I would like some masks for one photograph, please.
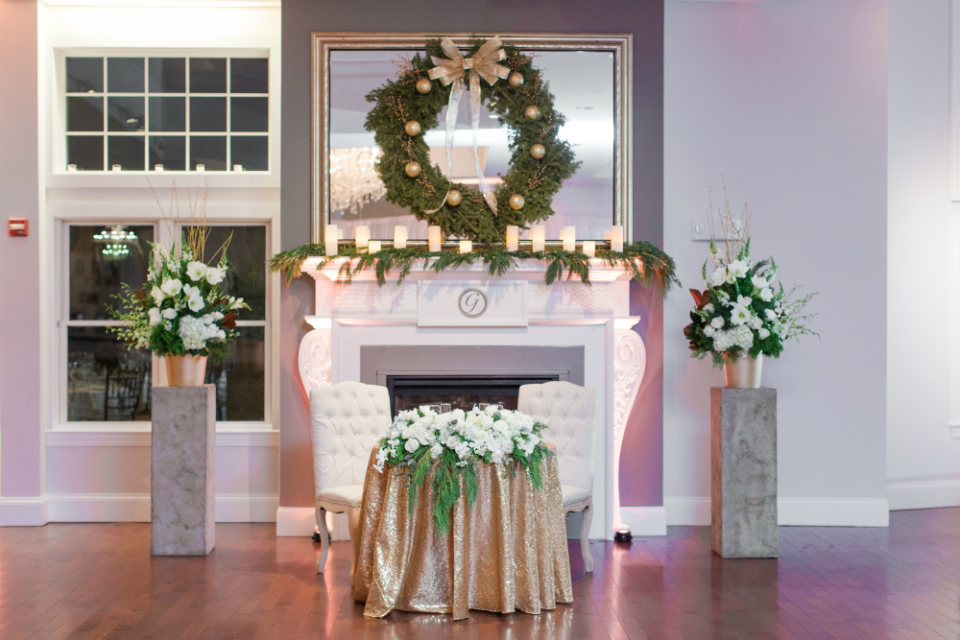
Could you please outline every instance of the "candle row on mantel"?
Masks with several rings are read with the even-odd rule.
[[[370,228],[359,224],[356,228],[356,248],[367,248],[370,253],[379,252],[383,246],[380,240],[370,240]],[[326,256],[336,256],[338,252],[338,241],[343,235],[336,225],[326,225],[324,240]],[[616,225],[604,234],[604,239],[609,241],[612,252],[623,252],[623,226]],[[545,247],[545,225],[533,225],[530,230],[530,237],[533,252],[543,251]],[[441,227],[432,225],[428,227],[428,248],[430,252],[440,252],[442,247],[442,236]],[[573,252],[576,247],[576,231],[574,226],[564,226],[560,234],[564,251]],[[506,229],[506,247],[508,251],[517,251],[519,247],[519,226],[509,224]],[[397,248],[406,248],[408,237],[408,229],[404,226],[395,226],[393,246]],[[596,247],[595,241],[582,241],[582,252],[591,257],[595,257]],[[472,241],[466,240],[460,242],[460,253],[472,252]]]

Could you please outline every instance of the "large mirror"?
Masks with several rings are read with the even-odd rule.
[[[369,227],[371,239],[392,239],[396,225],[407,227],[410,240],[426,240],[428,222],[417,220],[408,210],[387,201],[385,189],[373,166],[380,152],[364,124],[371,105],[364,96],[397,75],[400,63],[423,50],[427,39],[448,36],[464,50],[471,39],[492,37],[480,34],[374,34],[314,33],[312,241],[321,242],[325,224],[336,224],[347,241],[354,238],[357,224]],[[567,118],[559,136],[569,142],[582,165],[564,184],[551,203],[555,214],[544,222],[547,240],[559,239],[562,227],[575,226],[577,238],[601,240],[612,225],[623,225],[626,237],[630,238],[630,74],[631,36],[539,35],[501,36],[502,41],[532,55],[555,98],[555,107]],[[447,168],[444,130],[438,127],[423,134],[433,162],[450,179],[476,188],[477,179],[467,98],[464,94],[453,144],[452,167]],[[478,156],[485,178],[495,187],[509,168],[508,131],[485,106],[481,107]],[[446,106],[439,120],[445,122]],[[530,231],[521,231],[524,240]]]

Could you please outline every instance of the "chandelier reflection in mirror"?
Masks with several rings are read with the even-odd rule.
[[[132,230],[128,230],[124,225],[115,225],[98,233],[94,234],[93,238],[96,243],[102,245],[101,249],[101,253],[104,258],[109,261],[120,261],[126,259],[130,253],[130,246],[133,245],[137,246],[138,240],[138,236]]]
[[[360,210],[365,204],[379,200],[385,195],[386,190],[374,167],[375,163],[382,153],[379,147],[369,147],[333,149],[330,153],[330,167],[331,183],[330,204],[331,210],[343,212],[358,216]]]

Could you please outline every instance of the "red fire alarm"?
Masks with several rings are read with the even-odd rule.
[[[28,236],[28,231],[29,227],[27,218],[8,218],[8,233],[10,237],[19,236],[25,237]]]

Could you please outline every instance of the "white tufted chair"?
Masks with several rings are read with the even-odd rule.
[[[592,519],[592,495],[594,472],[594,430],[596,419],[596,391],[567,382],[560,381],[541,384],[523,385],[519,389],[518,410],[547,425],[543,439],[555,445],[562,491],[562,501],[565,513],[582,511],[581,546],[586,572],[592,572],[593,563],[589,548],[589,531]]]
[[[312,389],[310,393],[316,496],[316,517],[323,548],[318,563],[318,572],[322,574],[326,561],[330,543],[324,512],[347,513],[350,537],[355,543],[365,476],[370,454],[379,439],[384,436],[391,422],[388,390],[384,387],[367,385],[356,382],[342,382],[332,386]],[[351,585],[355,574],[355,566],[351,566]]]

